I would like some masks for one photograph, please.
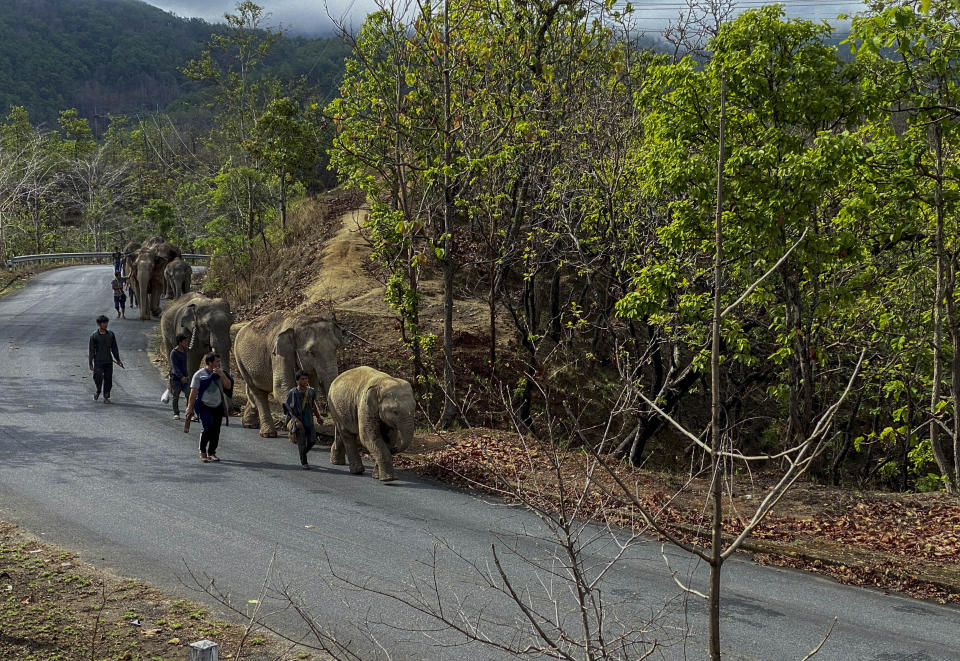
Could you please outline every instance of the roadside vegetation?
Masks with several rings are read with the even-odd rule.
[[[8,523],[0,522],[0,658],[21,661],[75,661],[95,659],[99,661],[190,659],[190,642],[211,638],[220,643],[220,659],[275,660],[303,660],[320,658],[288,645],[281,645],[234,623],[223,621],[205,607],[191,601],[170,598],[145,583],[118,576],[108,570],[90,565],[76,555],[41,540]]]

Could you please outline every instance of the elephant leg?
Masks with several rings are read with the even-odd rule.
[[[342,433],[335,424],[334,440],[330,450],[330,463],[333,465],[346,465],[345,450],[342,438]]]
[[[381,481],[392,481],[396,479],[392,459],[392,455],[384,442],[378,436],[370,445],[368,449],[373,457],[375,464],[374,476]]]
[[[354,474],[363,474],[364,468],[360,453],[358,435],[346,431],[342,431],[338,436],[342,437],[350,472]]]
[[[274,426],[272,416],[270,411],[267,392],[255,388],[251,388],[248,382],[248,393],[252,393],[253,397],[259,417],[259,436],[267,438],[272,438],[277,437],[277,432]]]
[[[260,417],[255,402],[253,401],[252,394],[248,387],[248,401],[243,410],[242,423],[242,428],[259,428],[260,424]]]

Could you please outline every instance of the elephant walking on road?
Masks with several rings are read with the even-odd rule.
[[[123,251],[123,273],[127,283],[129,304],[131,309],[139,306],[138,295],[139,289],[137,285],[134,268],[141,245],[139,242],[128,242]]]
[[[145,242],[136,253],[133,261],[132,268],[128,275],[132,279],[139,308],[139,319],[144,320],[151,320],[151,315],[159,317],[161,313],[160,299],[165,286],[164,275],[164,270],[169,263],[181,256],[179,249],[159,237],[153,237]]]
[[[365,366],[345,371],[336,378],[330,388],[328,403],[335,425],[336,433],[330,456],[331,464],[341,465],[349,461],[350,473],[361,474],[364,470],[360,454],[360,444],[370,453],[375,461],[374,477],[384,482],[396,479],[391,456],[408,448],[413,439],[415,403],[412,387],[407,381]]]
[[[219,298],[212,299],[198,292],[190,292],[170,303],[164,311],[160,319],[161,339],[164,355],[167,356],[176,344],[176,337],[181,334],[190,338],[187,353],[187,371],[190,376],[199,369],[204,354],[213,350],[221,356],[222,365],[229,371],[231,346],[230,329],[233,319],[229,304],[225,299]]]
[[[254,320],[238,332],[235,341],[235,357],[238,370],[246,384],[249,403],[244,409],[243,426],[247,428],[259,428],[260,437],[277,437],[269,405],[268,397],[271,392],[278,403],[282,403],[288,391],[296,385],[294,377],[298,369],[307,373],[313,386],[322,385],[322,392],[326,395],[337,373],[337,349],[342,343],[341,331],[331,316],[306,312],[287,317],[284,312],[278,311]]]
[[[180,257],[168,263],[164,270],[164,275],[167,296],[172,299],[176,299],[190,291],[192,276],[192,267]]]

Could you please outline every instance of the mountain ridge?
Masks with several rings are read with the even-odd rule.
[[[228,28],[196,18],[183,18],[139,0],[0,0],[0,110],[5,116],[12,106],[25,106],[33,122],[52,128],[61,110],[74,107],[87,119],[161,110],[202,88],[178,71],[190,60],[198,56],[213,33],[221,33]],[[287,77],[308,76],[308,83],[328,89],[338,82],[346,49],[336,38],[282,38],[270,62]],[[90,123],[105,127],[104,121]]]

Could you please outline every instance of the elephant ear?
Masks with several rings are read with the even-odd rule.
[[[287,328],[278,333],[275,340],[273,351],[273,355],[286,356],[292,356],[295,352],[295,328]]]
[[[196,313],[196,304],[189,304],[184,308],[180,323],[181,329],[187,331],[190,339],[188,349],[193,349],[198,325]]]
[[[181,319],[182,323],[185,327],[191,324],[195,324],[197,319],[196,314],[196,305],[192,303],[184,307]]]

